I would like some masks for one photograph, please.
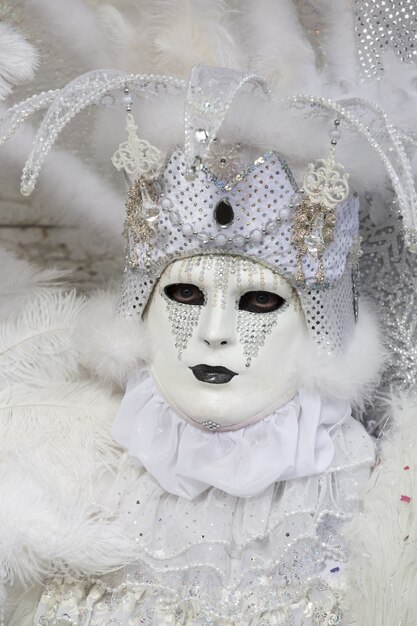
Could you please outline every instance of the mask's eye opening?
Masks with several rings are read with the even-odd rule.
[[[167,285],[164,289],[165,295],[170,299],[179,303],[191,305],[204,305],[205,301],[204,293],[200,289],[200,288],[193,284],[183,283],[174,283],[176,284]]]
[[[285,304],[286,300],[277,294],[266,291],[250,291],[242,295],[239,301],[239,309],[256,313],[267,313],[278,310],[280,308]]]

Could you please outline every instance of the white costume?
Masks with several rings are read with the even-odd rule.
[[[108,154],[128,186],[126,206],[126,260],[121,295],[97,294],[85,299],[54,283],[55,276],[35,270],[7,254],[2,256],[6,279],[0,286],[3,333],[0,372],[3,383],[2,459],[0,478],[1,572],[4,583],[3,617],[9,626],[130,626],[134,624],[202,626],[281,624],[287,626],[328,626],[371,623],[380,624],[389,612],[368,580],[359,593],[372,589],[373,611],[352,602],[355,572],[366,549],[360,523],[376,514],[371,504],[364,518],[359,515],[376,455],[375,442],[358,419],[381,376],[384,355],[375,315],[359,300],[361,237],[368,227],[359,216],[359,198],[379,197],[355,160],[360,151],[375,167],[374,180],[388,180],[401,213],[405,243],[413,250],[417,240],[417,210],[410,149],[417,141],[410,129],[396,128],[377,105],[336,91],[336,100],[321,94],[295,96],[292,88],[275,89],[252,67],[212,63],[191,65],[183,79],[160,74],[130,74],[118,69],[94,70],[79,76],[61,89],[44,92],[12,107],[1,122],[0,140],[4,143],[31,114],[47,109],[23,170],[21,190],[26,197],[34,191],[44,162],[60,132],[81,112],[93,104],[125,112],[127,137]],[[102,14],[113,17],[122,29],[122,17],[109,7]],[[406,506],[413,498],[405,492],[397,499]],[[370,73],[369,58],[362,56],[363,67]]]

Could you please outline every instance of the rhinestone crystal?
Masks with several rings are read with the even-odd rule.
[[[198,142],[202,143],[206,143],[208,139],[209,136],[206,130],[200,128],[195,131],[195,137]]]

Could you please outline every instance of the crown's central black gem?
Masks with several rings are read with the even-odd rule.
[[[220,226],[225,227],[232,223],[234,218],[234,213],[232,207],[227,199],[222,199],[224,200],[219,201],[214,210],[214,218]]]

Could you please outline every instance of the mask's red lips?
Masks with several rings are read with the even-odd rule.
[[[199,364],[190,368],[194,375],[199,381],[212,384],[224,384],[230,382],[234,376],[237,376],[238,374],[222,366],[212,366],[205,364]]]

